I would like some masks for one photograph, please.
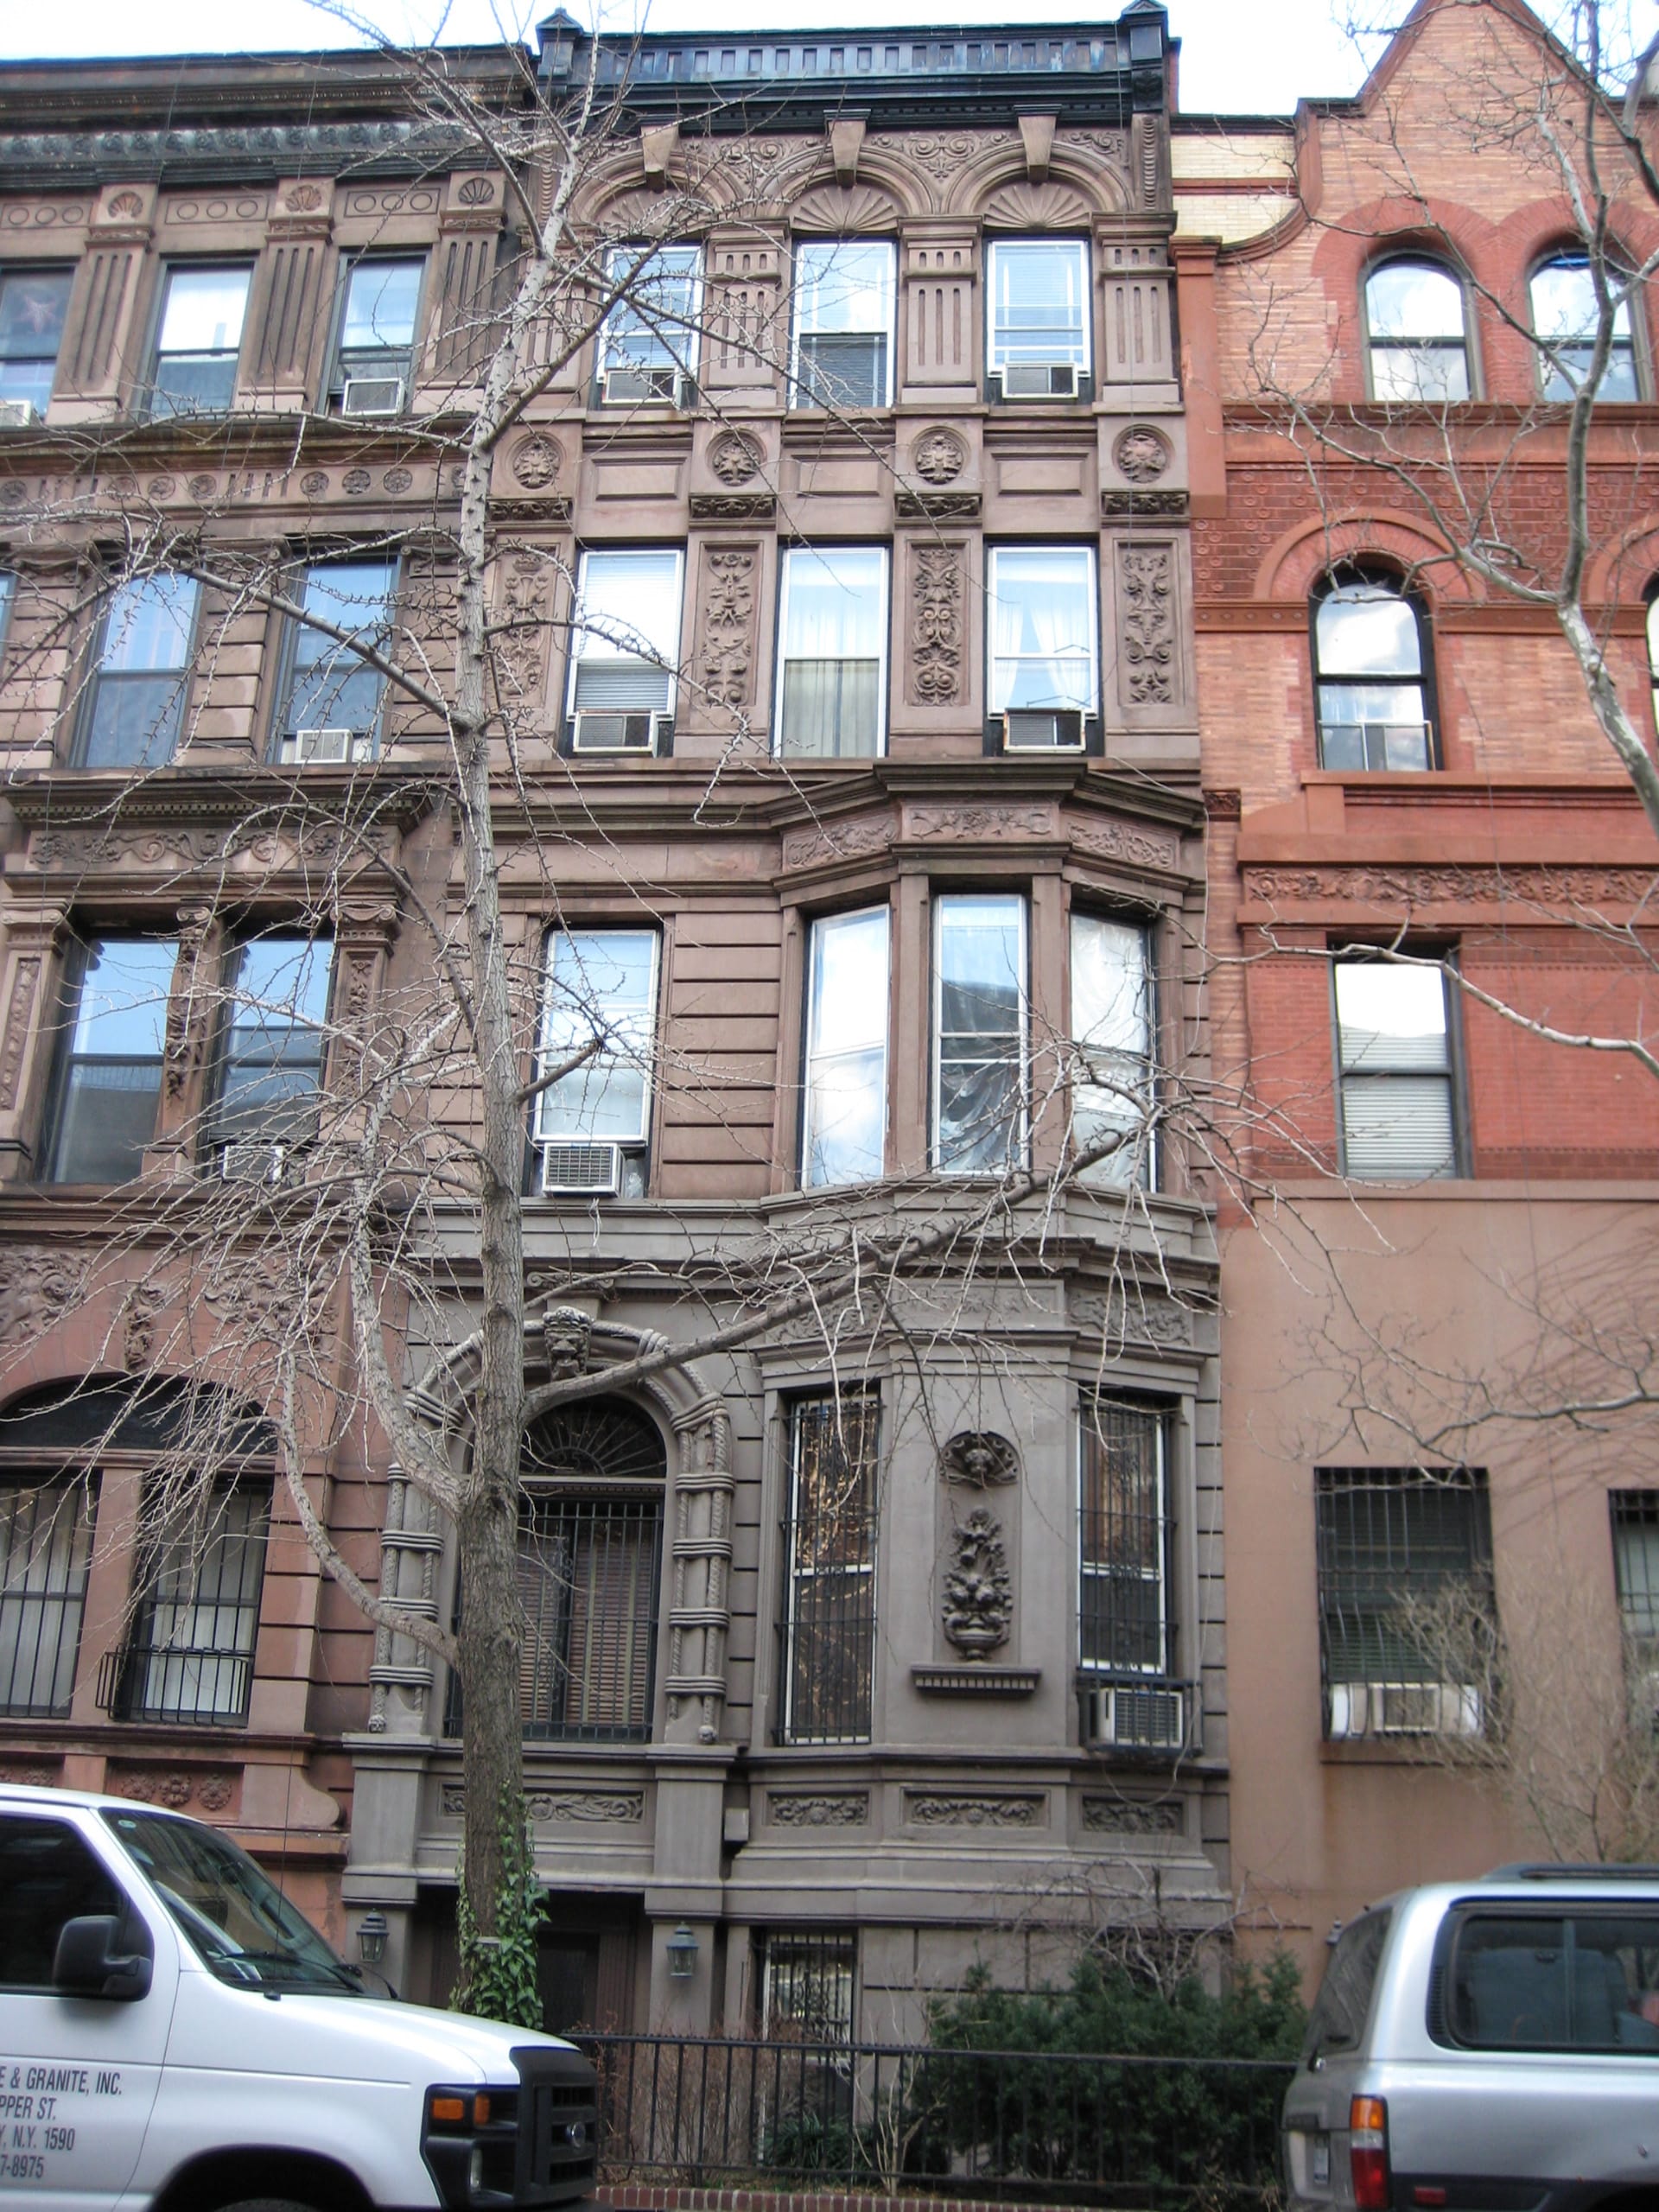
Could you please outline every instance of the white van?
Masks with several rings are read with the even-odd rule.
[[[556,2038],[373,1997],[238,1846],[212,1827],[122,1799],[0,1783],[0,2212],[51,2206],[57,2212],[491,2212],[568,2206],[592,2192],[597,2160],[596,2076],[588,2061]]]

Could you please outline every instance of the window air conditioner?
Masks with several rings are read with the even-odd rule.
[[[293,1162],[289,1148],[282,1143],[259,1140],[233,1141],[219,1147],[219,1175],[226,1181],[257,1184],[273,1189],[291,1179]]]
[[[557,1141],[543,1145],[541,1166],[541,1190],[543,1195],[614,1195],[620,1190],[622,1154],[619,1143],[584,1141]]]
[[[671,365],[613,367],[604,372],[603,395],[607,405],[640,404],[684,405],[683,382],[680,371]]]
[[[1007,399],[1027,398],[1074,398],[1077,397],[1080,372],[1075,364],[1020,363],[1006,365],[1001,372],[1003,397]]]
[[[573,749],[582,752],[618,752],[653,753],[662,751],[671,726],[671,715],[646,710],[588,709],[579,709],[574,717]]]
[[[384,416],[398,415],[404,408],[405,385],[403,378],[380,376],[377,377],[347,377],[343,385],[340,404],[342,416]]]
[[[1004,751],[1027,751],[1082,750],[1084,743],[1084,715],[1080,709],[1050,710],[1009,709],[1001,717]]]
[[[1427,1682],[1332,1683],[1330,1689],[1330,1737],[1336,1740],[1396,1735],[1478,1736],[1482,1731],[1481,1694],[1474,1685]]]
[[[1087,1743],[1110,1747],[1175,1751],[1185,1747],[1186,1700],[1182,1689],[1159,1685],[1115,1686],[1090,1688],[1084,1697],[1084,1738]]]
[[[42,418],[32,402],[26,399],[0,400],[0,429],[25,429],[36,426]]]
[[[284,764],[324,763],[367,760],[372,757],[372,744],[371,733],[335,727],[302,730],[289,734],[283,741],[280,758]]]

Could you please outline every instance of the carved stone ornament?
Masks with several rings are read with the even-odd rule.
[[[757,553],[751,548],[722,548],[709,550],[703,560],[703,596],[698,652],[699,677],[709,702],[735,711],[747,705],[751,694]]]
[[[959,546],[936,544],[918,547],[914,556],[910,662],[913,695],[918,701],[929,704],[950,704],[961,696],[963,627],[963,565]]]
[[[495,196],[495,187],[489,179],[475,175],[462,183],[457,194],[458,203],[468,207],[480,207],[491,203]]]
[[[912,448],[912,464],[916,473],[931,485],[944,485],[953,480],[967,465],[969,449],[960,435],[948,428],[938,427],[924,433]]]
[[[382,478],[383,488],[394,496],[400,496],[409,492],[414,482],[413,474],[407,467],[397,466],[385,471]]]
[[[1019,1454],[1011,1441],[996,1432],[961,1432],[951,1437],[940,1452],[939,1471],[946,1481],[982,1489],[1014,1482],[1019,1471]]]
[[[1000,1524],[986,1508],[976,1508],[954,1533],[954,1560],[944,1579],[941,1621],[947,1641],[967,1657],[984,1657],[1007,1642],[1012,1624],[1013,1593]]]
[[[852,1792],[824,1795],[774,1792],[768,1796],[768,1816],[771,1825],[787,1827],[858,1827],[868,1823],[869,1799],[867,1792]]]
[[[764,460],[764,450],[754,438],[736,431],[728,430],[720,434],[712,442],[709,453],[709,464],[712,474],[725,486],[737,487],[753,481],[760,473]]]
[[[976,1796],[906,1791],[906,1816],[912,1824],[924,1827],[1032,1828],[1045,1826],[1046,1799],[1041,1794]]]
[[[1140,1836],[1154,1835],[1179,1835],[1184,1829],[1184,1808],[1181,1801],[1096,1797],[1084,1797],[1082,1801],[1082,1826],[1087,1831]]]
[[[314,212],[321,207],[324,196],[322,189],[315,184],[301,183],[291,189],[286,196],[286,206],[289,210],[302,213]]]
[[[360,496],[370,490],[372,481],[371,472],[365,467],[355,467],[347,470],[340,480],[342,490],[349,496]]]
[[[550,436],[539,431],[531,433],[518,442],[512,452],[510,466],[516,479],[525,489],[541,490],[556,481],[563,467],[564,456],[560,444]]]
[[[1640,905],[1653,899],[1656,874],[1650,868],[1411,866],[1306,867],[1281,864],[1246,868],[1241,874],[1244,899],[1277,908],[1294,905],[1375,906],[1395,913],[1433,907],[1514,905],[1532,909],[1553,909],[1580,923],[1614,907]]]
[[[1121,548],[1122,658],[1127,671],[1129,702],[1134,704],[1168,704],[1173,701],[1176,644],[1174,623],[1174,561],[1173,549],[1166,545],[1132,545]]]
[[[552,1380],[563,1380],[586,1372],[591,1360],[592,1319],[576,1308],[563,1306],[548,1308],[543,1321],[543,1351]]]
[[[643,1789],[545,1789],[531,1787],[525,1791],[525,1805],[531,1820],[540,1824],[573,1825],[621,1823],[636,1824],[643,1821],[645,1803]],[[448,1782],[440,1787],[440,1810],[443,1816],[453,1818],[464,1817],[466,1797],[465,1784]]]
[[[1133,424],[1120,433],[1113,446],[1113,458],[1121,474],[1135,485],[1152,484],[1166,471],[1173,457],[1171,445],[1160,432],[1147,424]]]

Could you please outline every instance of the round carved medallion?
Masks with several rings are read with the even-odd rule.
[[[194,475],[188,480],[188,489],[190,497],[200,503],[213,499],[218,490],[217,480],[213,475],[204,473]]]
[[[924,434],[917,442],[912,456],[916,473],[931,484],[940,485],[951,481],[961,474],[968,461],[968,448],[963,440],[954,431],[940,426]]]
[[[155,500],[165,500],[172,497],[175,489],[175,479],[168,475],[160,475],[150,481],[149,487],[149,496]]]
[[[715,439],[709,449],[709,467],[716,478],[729,487],[750,483],[760,472],[764,457],[763,450],[753,438],[734,431],[725,431]]]
[[[355,467],[346,471],[341,480],[341,487],[348,495],[359,496],[370,489],[372,482],[371,474],[366,468]]]
[[[300,490],[307,499],[318,499],[325,495],[329,488],[329,478],[326,472],[320,470],[311,470],[301,479]]]
[[[563,465],[563,453],[557,442],[543,433],[535,432],[520,440],[512,454],[511,467],[518,481],[528,490],[543,489],[558,477]]]
[[[1147,424],[1133,424],[1122,431],[1114,443],[1113,456],[1119,471],[1131,484],[1150,484],[1164,474],[1172,460],[1172,448],[1161,434]]]
[[[404,494],[411,488],[414,480],[412,472],[405,467],[395,467],[386,471],[382,478],[383,488],[394,496]]]

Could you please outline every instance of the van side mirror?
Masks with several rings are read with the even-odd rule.
[[[148,1994],[152,1979],[153,1946],[147,1929],[136,1914],[122,1916],[87,1916],[67,1920],[61,1929],[54,1960],[53,1987],[61,1994],[115,2001],[137,2001]],[[127,1952],[118,1948],[123,1936],[123,1918],[132,1948]]]

